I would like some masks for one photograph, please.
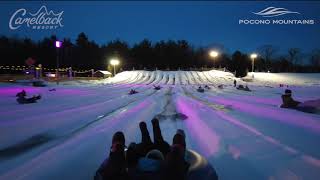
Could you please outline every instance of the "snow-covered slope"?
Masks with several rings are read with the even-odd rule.
[[[320,99],[320,74],[288,74],[256,73],[252,82],[246,82],[234,77],[231,73],[213,70],[204,72],[186,71],[128,71],[119,73],[113,78],[96,81],[76,81],[64,82],[59,85],[51,84],[47,87],[34,87],[18,84],[0,84],[0,179],[91,179],[102,161],[107,157],[113,133],[120,130],[125,133],[127,144],[133,141],[139,142],[141,137],[138,126],[139,121],[146,121],[152,136],[151,119],[159,116],[164,138],[170,143],[177,128],[185,129],[186,134],[187,147],[196,151],[208,159],[210,163],[216,170],[221,179],[244,179],[248,180],[265,179],[298,179],[317,180],[320,176],[320,115],[307,113],[278,107],[281,103],[280,96],[286,87],[279,87],[280,83],[287,85],[292,89],[294,98],[300,101]],[[15,94],[24,88],[28,95],[41,94],[43,98],[37,104],[20,105],[15,102]],[[233,87],[234,78],[238,84],[248,85],[252,92],[240,91]],[[212,88],[202,93],[198,93],[195,89],[206,84]],[[135,89],[140,93],[133,95],[127,94],[130,89]],[[159,91],[153,90],[153,85],[160,85],[164,87]],[[176,114],[183,115],[187,119],[181,118]],[[54,87],[57,91],[48,91]],[[223,84],[223,89],[217,86]],[[311,104],[318,104],[314,100]]]

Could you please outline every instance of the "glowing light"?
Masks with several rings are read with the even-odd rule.
[[[111,59],[110,62],[111,65],[116,66],[114,65],[119,65],[120,63],[121,62],[117,59]]]
[[[216,51],[212,50],[212,52],[211,50],[209,54],[211,58],[212,56],[214,58],[218,56],[220,54]]]
[[[252,53],[250,56],[252,60],[253,59],[257,58],[258,55],[256,53]]]
[[[58,48],[62,47],[62,42],[60,41],[55,41],[55,45],[57,49]]]

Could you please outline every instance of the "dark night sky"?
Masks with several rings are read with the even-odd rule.
[[[192,1],[184,2],[148,2],[144,1],[138,2],[105,2],[101,1],[91,2],[0,2],[0,34],[9,36],[28,37],[37,40],[55,33],[59,38],[70,37],[74,41],[77,36],[80,32],[85,32],[90,39],[102,44],[117,38],[124,40],[132,44],[146,38],[154,41],[172,39],[176,40],[180,39],[184,39],[196,46],[209,46],[215,44],[223,44],[230,52],[238,49],[247,52],[255,51],[257,47],[266,44],[270,44],[274,45],[284,52],[290,47],[296,47],[301,48],[304,52],[308,52],[316,48],[320,48],[319,42],[320,38],[320,2],[300,2],[296,1],[292,2],[230,2],[232,1],[218,2],[209,1],[201,2]],[[64,11],[63,16],[63,27],[56,30],[34,30],[24,27],[17,30],[11,30],[8,25],[10,17],[17,9],[24,8],[31,12],[36,12],[42,5],[46,5],[48,9],[57,12]],[[316,25],[239,25],[238,19],[266,19],[251,13],[259,11],[269,6],[282,7],[292,11],[296,11],[301,14],[293,14],[278,16],[278,19],[315,19]],[[268,19],[277,19],[274,17]]]

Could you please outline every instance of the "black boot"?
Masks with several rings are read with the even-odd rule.
[[[154,144],[155,148],[162,152],[165,157],[166,155],[170,150],[170,145],[163,139],[159,123],[159,120],[157,119],[153,119],[152,121],[154,137]]]
[[[146,123],[143,121],[139,123],[140,130],[141,132],[142,138],[141,142],[145,144],[152,144],[152,143],[147,127]]]
[[[163,139],[159,123],[159,120],[157,119],[153,119],[152,121],[154,136],[154,143],[160,143],[164,141],[164,139]]]

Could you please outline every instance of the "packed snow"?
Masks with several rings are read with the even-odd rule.
[[[320,97],[320,74],[260,73],[249,74],[245,79],[235,78],[232,73],[212,70],[203,72],[189,71],[127,71],[119,73],[115,77],[103,80],[79,81],[70,81],[62,82],[58,85],[51,83],[46,87],[33,87],[25,83],[0,83],[0,179],[92,179],[97,169],[104,159],[108,157],[112,135],[119,130],[125,133],[127,145],[132,141],[139,142],[141,138],[138,126],[139,121],[146,121],[152,135],[151,119],[155,117],[159,118],[163,136],[170,144],[177,129],[183,129],[186,133],[187,148],[194,150],[206,158],[222,180],[244,179],[249,180],[265,179],[272,180],[293,180],[297,179],[316,180],[320,178],[320,115],[302,112],[295,110],[278,108],[281,103],[281,95],[287,87],[293,91],[293,98],[302,102],[308,101],[310,105],[319,107]],[[29,96],[41,94],[42,98],[38,103],[21,105],[17,103],[15,95],[24,89]],[[235,79],[238,85],[247,85],[252,91],[245,91],[237,90],[233,85]],[[197,92],[197,87],[207,85],[211,88],[205,89],[204,93]],[[135,89],[139,93],[132,95],[128,95],[129,89]],[[161,85],[161,90],[154,90],[155,85]],[[283,87],[278,86],[283,83]]]

